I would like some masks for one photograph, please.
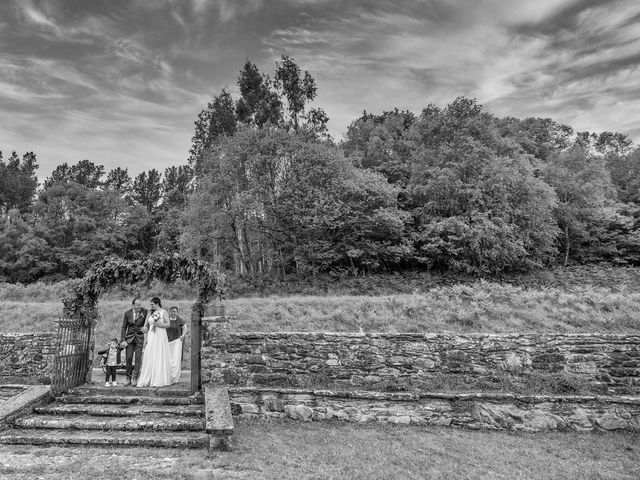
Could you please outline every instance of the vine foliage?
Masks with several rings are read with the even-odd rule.
[[[176,255],[154,254],[142,260],[131,261],[116,257],[111,257],[94,264],[78,284],[73,288],[72,295],[63,299],[65,315],[72,318],[83,318],[87,323],[97,318],[97,306],[100,295],[105,291],[115,286],[122,286],[140,283],[149,283],[155,279],[168,283],[181,279],[189,283],[198,289],[198,302],[203,305],[215,297],[222,298],[224,293],[225,275],[211,264],[194,259]]]

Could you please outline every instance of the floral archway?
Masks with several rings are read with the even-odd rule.
[[[209,263],[175,254],[171,255],[154,254],[142,260],[126,260],[116,257],[112,257],[96,263],[78,283],[72,290],[72,295],[63,299],[65,316],[90,322],[97,318],[97,306],[100,295],[107,290],[115,286],[123,286],[141,283],[148,283],[155,279],[168,283],[181,279],[188,282],[198,290],[198,304],[203,305],[207,304],[213,297],[222,297],[225,280],[225,275]]]

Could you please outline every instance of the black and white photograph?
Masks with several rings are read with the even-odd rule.
[[[637,480],[640,476],[640,1],[619,0],[0,0],[0,478],[8,480],[409,479]]]

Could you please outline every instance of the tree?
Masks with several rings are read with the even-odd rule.
[[[277,92],[272,90],[273,84],[269,77],[260,73],[256,65],[252,63],[247,59],[239,74],[237,82],[240,91],[241,97],[236,103],[236,112],[238,121],[246,125],[254,125],[258,127],[262,127],[267,124],[274,126],[281,126],[283,118],[282,102]]]
[[[317,89],[313,77],[306,70],[303,75],[300,68],[290,56],[283,55],[281,58],[281,63],[276,62],[275,83],[281,94],[287,101],[287,108],[290,118],[290,125],[296,133],[299,128],[299,119],[304,113],[306,103],[313,100],[317,94]]]
[[[162,182],[162,189],[163,205],[166,209],[171,206],[182,207],[186,201],[186,198],[192,187],[194,173],[190,166],[185,165],[179,166],[172,166],[165,169]]]
[[[128,169],[126,168],[116,167],[108,172],[104,187],[119,193],[123,197],[130,194],[132,190],[132,180],[128,173]]]
[[[411,159],[415,146],[408,134],[416,119],[415,115],[408,111],[400,111],[396,109],[392,111],[386,111],[379,115],[368,114],[364,112],[360,118],[350,124],[346,132],[345,140],[341,145],[345,155],[354,157],[362,167],[374,170],[382,174],[392,183],[405,188],[411,175]]]
[[[55,182],[42,190],[34,206],[34,220],[37,229],[43,233],[39,236],[46,240],[49,247],[47,252],[49,260],[56,263],[56,272],[64,278],[75,278],[83,275],[91,264],[110,255],[128,256],[140,248],[140,233],[149,221],[146,210],[136,205],[131,205],[116,192],[111,190],[94,190],[75,182]],[[146,215],[141,217],[141,211]]]
[[[640,205],[640,148],[637,148],[633,153],[619,157],[607,157],[607,165],[611,175],[612,179],[618,190],[619,197],[621,201]]]
[[[147,172],[142,172],[136,176],[133,183],[132,198],[146,208],[149,213],[154,212],[161,198],[162,189],[161,176],[159,172],[155,169],[152,169]]]
[[[206,174],[190,201],[184,216],[185,228],[181,241],[184,249],[221,267],[232,269],[241,274],[253,275],[277,270],[283,273],[290,271],[307,272],[325,271],[334,268],[348,268],[355,272],[388,267],[406,256],[407,244],[403,243],[404,219],[396,204],[397,192],[380,175],[360,170],[342,155],[338,148],[313,141],[305,136],[282,130],[254,129],[245,127],[210,151],[206,161]]]
[[[543,170],[543,177],[548,184],[554,187],[557,195],[556,219],[562,234],[560,241],[564,254],[564,265],[568,263],[572,252],[577,257],[581,252],[581,247],[589,242],[598,241],[598,233],[612,216],[615,196],[614,190],[603,158],[588,154],[585,144],[579,140],[569,150],[554,154]]]
[[[308,71],[303,73],[293,59],[282,55],[280,63],[276,61],[276,72],[273,80],[267,75],[261,74],[257,66],[247,60],[239,73],[237,81],[241,96],[236,102],[225,88],[201,112],[195,124],[195,129],[188,163],[194,170],[197,178],[202,174],[201,168],[205,152],[226,136],[233,136],[240,125],[256,128],[289,128],[296,132],[304,133],[312,138],[328,138],[327,122],[328,118],[325,112],[319,108],[306,109],[307,104],[316,97],[317,90],[314,80]]]
[[[317,88],[314,79],[308,71],[302,71],[293,58],[283,54],[280,63],[276,61],[275,85],[281,96],[287,100],[287,109],[289,116],[288,127],[292,128],[294,132],[299,132],[301,125],[301,120],[305,120],[304,129],[315,134],[326,132],[326,125],[328,118],[322,109],[313,109],[305,116],[306,104],[313,101],[317,94]]]
[[[572,142],[573,129],[566,125],[560,124],[549,118],[538,118],[530,117],[523,120],[512,117],[507,117],[502,119],[497,120],[497,127],[504,138],[513,140],[521,147],[524,152],[533,156],[537,159],[546,162],[554,154],[570,147]]]
[[[51,247],[41,229],[32,227],[22,218],[18,210],[10,210],[0,225],[0,281],[28,283],[56,273],[58,266],[51,254]]]
[[[274,154],[283,149],[282,139],[284,132],[277,130],[266,130],[262,133],[248,126],[240,129],[236,135],[222,139],[207,152],[204,163],[204,174],[194,195],[190,198],[189,206],[184,215],[185,230],[182,236],[182,244],[185,249],[200,258],[211,261],[220,268],[232,269],[242,274],[254,274],[265,269],[265,260],[261,256],[265,240],[256,229],[258,216],[263,215],[263,208],[259,203],[254,191],[254,175],[259,175],[254,167],[256,159],[278,161]],[[276,164],[272,163],[273,172],[279,168]]]
[[[5,164],[2,158],[2,154],[0,151],[0,214],[5,214],[13,209],[17,209],[21,214],[25,214],[31,210],[33,200],[38,183],[36,173],[38,166],[35,154],[32,152],[26,152],[20,160],[15,150]]]
[[[622,133],[605,131],[595,136],[594,143],[594,147],[598,153],[606,156],[612,154],[620,156],[631,154],[633,147],[633,142],[627,135]]]
[[[165,169],[162,182],[162,201],[156,218],[159,224],[159,230],[157,236],[157,248],[162,251],[171,253],[179,251],[179,238],[181,234],[182,222],[181,217],[185,208],[188,196],[193,191],[194,183],[194,177],[192,169],[187,165],[172,166]]]
[[[267,209],[274,222],[273,230],[287,233],[281,236],[281,247],[288,255],[298,272],[312,273],[344,268],[355,274],[394,268],[411,257],[412,249],[405,232],[405,224],[409,216],[397,208],[398,189],[389,184],[380,174],[356,168],[336,147],[306,141],[292,152],[290,167],[283,177],[283,189],[269,204]]]
[[[411,194],[415,245],[419,262],[431,267],[478,273],[496,273],[507,269],[524,268],[543,264],[552,258],[557,230],[553,217],[555,197],[551,188],[536,177],[530,159],[518,145],[501,135],[495,117],[485,112],[474,100],[459,97],[442,110],[434,106],[426,107],[410,131],[416,147],[412,160],[412,174],[408,188]]]
[[[593,242],[582,249],[581,256],[584,261],[605,261],[621,265],[640,265],[640,208],[633,204],[618,203],[612,208],[607,209],[607,215],[601,228],[597,229],[597,242]]]
[[[77,164],[69,166],[67,163],[60,164],[45,181],[44,184],[45,189],[55,183],[59,183],[74,182],[90,189],[95,189],[100,188],[103,184],[101,180],[105,172],[104,166],[95,164],[88,160],[81,160]]]
[[[220,95],[216,96],[207,106],[207,108],[201,111],[195,124],[195,133],[192,139],[192,146],[190,150],[189,164],[199,177],[201,171],[202,154],[221,137],[227,135],[233,135],[237,128],[237,118],[235,112],[235,107],[233,99],[227,91],[223,89]]]

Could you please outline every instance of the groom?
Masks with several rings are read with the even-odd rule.
[[[132,302],[132,309],[125,311],[121,334],[121,345],[126,347],[126,378],[125,385],[137,384],[142,361],[142,352],[144,341],[144,333],[143,328],[146,320],[147,310],[141,307],[142,304],[140,299],[136,297]],[[135,353],[135,366],[131,365]]]

